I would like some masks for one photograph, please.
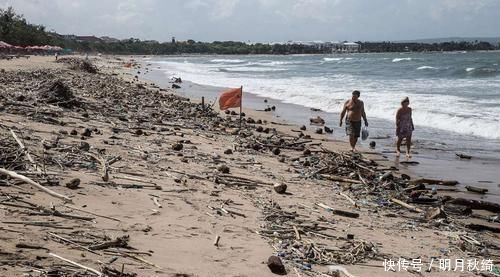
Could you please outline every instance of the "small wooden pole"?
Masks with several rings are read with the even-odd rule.
[[[218,247],[219,245],[218,246],[220,238],[220,237],[221,236],[217,235],[214,241],[214,246]]]
[[[205,98],[206,97],[202,96],[202,111],[205,111]]]
[[[243,91],[243,86],[241,86],[240,89],[241,94],[240,99],[240,103],[239,120],[239,128],[241,131],[242,119],[242,107]]]

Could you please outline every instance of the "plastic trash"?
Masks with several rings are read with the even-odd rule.
[[[366,140],[369,136],[369,132],[367,127],[363,127],[361,134],[361,136],[362,140]]]

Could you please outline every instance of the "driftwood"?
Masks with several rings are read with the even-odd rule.
[[[29,161],[34,167],[37,172],[41,172],[41,170],[38,166],[34,160],[31,156],[24,144],[20,141],[15,132],[11,129],[10,130],[10,131],[13,137],[20,147],[23,152],[24,154],[25,152],[26,157]]]
[[[20,175],[15,172],[0,168],[0,174],[3,174],[22,181],[29,184],[50,195],[57,198],[65,201],[66,202],[72,203],[72,200],[68,197],[64,195],[55,192],[41,185],[27,177]]]
[[[80,211],[86,213],[99,217],[108,219],[120,222],[121,220],[111,217],[100,215],[92,212],[86,211],[70,205],[66,204],[65,206],[74,210]]]
[[[105,242],[99,244],[90,246],[89,249],[94,250],[99,250],[106,249],[112,247],[119,247],[124,248],[128,246],[129,236],[122,236],[124,237],[119,237],[114,240],[106,242]]]
[[[340,195],[347,199],[354,207],[358,207],[357,203],[351,198],[347,195],[341,192],[340,191]]]
[[[468,186],[470,185],[464,187],[466,188],[466,189],[471,192],[477,193],[484,194],[488,192],[488,189],[480,188],[472,186]]]
[[[485,210],[490,211],[494,213],[500,213],[500,204],[496,203],[479,200],[466,199],[462,198],[456,198],[449,201],[448,202],[448,203],[466,206],[471,208],[472,209],[481,210]]]
[[[490,231],[494,233],[500,233],[500,228],[498,227],[489,226],[480,224],[469,224],[466,226],[470,229],[477,231]]]
[[[90,249],[75,242],[65,238],[53,233],[49,232],[48,233],[49,235],[57,239],[65,242],[75,246],[78,248],[85,250],[97,255],[101,255],[101,254]]]
[[[221,237],[218,235],[217,235],[214,241],[214,246],[218,247],[219,245],[218,246]]]
[[[108,163],[106,160],[91,153],[85,153],[100,163],[101,167],[101,176],[102,180],[106,182],[109,181],[108,164]]]
[[[420,179],[412,180],[408,183],[413,186],[420,184],[432,184],[444,186],[454,186],[460,183],[458,181],[450,180],[440,180],[434,179],[422,178]]]
[[[332,212],[332,213],[337,215],[342,216],[353,218],[358,218],[359,216],[359,214],[357,213],[346,211],[335,209],[325,204],[321,203],[316,203],[316,205],[327,210],[328,211]]]
[[[394,203],[406,208],[412,211],[418,212],[421,213],[424,211],[414,206],[408,204],[400,200],[393,198],[389,199]]]
[[[104,274],[92,268],[85,266],[73,261],[62,257],[53,253],[49,253],[49,255],[56,258],[71,264],[77,267],[81,268],[94,274],[100,277]]]
[[[321,178],[322,177],[329,180],[334,181],[348,183],[361,184],[362,182],[357,180],[345,178],[328,174],[321,174]]]

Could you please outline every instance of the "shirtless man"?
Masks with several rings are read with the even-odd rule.
[[[351,151],[355,152],[358,139],[360,137],[361,127],[361,119],[363,119],[366,127],[368,123],[365,112],[363,101],[359,100],[360,95],[359,91],[356,90],[352,92],[352,98],[346,101],[343,107],[340,117],[340,126],[342,126],[344,116],[345,116],[347,112],[346,123],[346,134],[349,135],[350,141]]]

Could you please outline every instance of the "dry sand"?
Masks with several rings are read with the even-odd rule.
[[[54,191],[71,196],[74,202],[73,207],[100,215],[114,218],[118,221],[96,216],[92,223],[55,217],[31,216],[14,207],[0,206],[1,221],[57,221],[71,230],[0,223],[0,276],[21,276],[28,271],[33,276],[39,276],[28,263],[11,263],[18,258],[47,269],[62,262],[49,256],[51,252],[95,269],[100,269],[99,261],[107,262],[113,255],[98,255],[50,240],[48,232],[67,235],[77,231],[81,234],[97,234],[113,237],[130,235],[129,245],[140,251],[150,252],[142,257],[150,264],[121,256],[113,265],[120,269],[124,264],[125,272],[134,272],[141,276],[273,276],[266,264],[268,257],[276,252],[268,240],[255,232],[263,225],[262,211],[257,203],[276,202],[285,210],[297,213],[314,223],[325,218],[331,228],[324,233],[344,238],[351,233],[355,240],[372,242],[380,252],[380,259],[344,266],[354,276],[470,276],[474,273],[441,272],[435,267],[431,273],[384,272],[383,257],[414,259],[420,258],[427,268],[431,259],[446,258],[451,259],[486,258],[459,249],[453,238],[458,232],[446,232],[446,227],[439,228],[419,221],[420,215],[402,209],[398,212],[379,207],[361,204],[357,210],[340,193],[342,188],[335,183],[299,178],[289,163],[282,163],[270,153],[252,153],[236,151],[231,155],[223,154],[226,149],[234,148],[237,143],[235,136],[181,128],[182,137],[152,131],[148,136],[120,133],[121,139],[110,143],[114,123],[103,118],[91,118],[87,121],[76,113],[68,112],[62,120],[68,123],[64,127],[32,121],[24,116],[0,112],[0,127],[16,129],[18,133],[37,138],[26,142],[28,149],[40,149],[40,139],[48,140],[61,130],[69,131],[76,129],[80,132],[86,127],[95,127],[102,131],[102,135],[95,135],[86,141],[95,149],[104,148],[109,153],[122,156],[122,161],[115,163],[110,179],[123,184],[133,184],[137,182],[112,178],[121,177],[132,177],[161,186],[162,190],[100,187],[90,183],[100,180],[99,171],[49,168],[58,173],[65,181],[77,177],[81,179],[81,190],[70,190],[64,186],[50,187]],[[213,161],[214,154],[231,167],[231,174],[269,182],[283,182],[287,184],[289,194],[281,195],[274,192],[270,186],[260,186],[255,190],[235,189],[214,184],[211,180],[201,180],[185,177],[176,183],[178,176],[174,170],[199,175],[216,171]],[[53,204],[58,210],[73,211],[59,201],[25,184],[14,186],[0,187],[0,202],[6,199],[4,193],[23,197],[33,203],[47,207]],[[53,63],[53,57],[33,57],[0,62],[0,70],[64,69],[66,65]],[[290,126],[273,118],[267,113],[246,110],[247,116],[268,121],[265,127],[275,128],[281,133],[296,137],[297,126]],[[102,70],[130,80],[132,76],[123,69],[122,62],[110,58],[96,58]],[[314,141],[326,148],[341,151],[347,148],[344,142],[327,140],[324,136],[307,131]],[[360,213],[359,219],[333,215],[324,209],[313,208],[319,201],[332,207]],[[494,244],[499,242],[497,234],[485,233],[481,234],[471,233],[471,237]],[[172,152],[171,145],[179,140],[189,140],[192,144],[185,144],[182,157]],[[245,217],[216,213],[208,207],[222,206],[245,215]],[[288,265],[288,276],[326,276],[305,272],[297,273]],[[48,249],[16,249],[18,243],[40,245]],[[64,144],[79,144],[79,137],[64,136],[61,140]],[[329,240],[329,247],[339,246],[343,240]],[[376,153],[371,155],[364,153],[367,157],[380,160],[381,156]],[[314,271],[326,272],[325,267],[313,266]],[[298,155],[292,150],[282,150],[288,156]],[[156,206],[152,199],[155,195],[163,207]],[[220,236],[219,247],[214,246],[214,238]],[[90,240],[90,235],[82,236],[80,240]],[[83,216],[93,216],[82,212],[72,211]],[[301,239],[315,240],[315,237],[306,236]],[[497,256],[487,256],[495,261]],[[439,266],[436,259],[433,266]]]

